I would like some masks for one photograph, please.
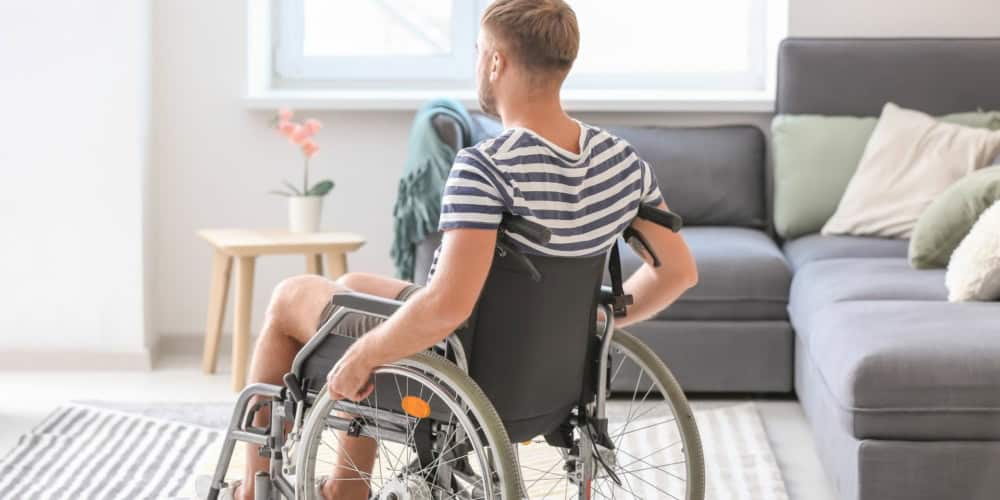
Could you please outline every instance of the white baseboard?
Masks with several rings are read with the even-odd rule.
[[[8,351],[0,351],[0,371],[147,371],[152,369],[152,353],[148,350],[133,352],[71,351],[29,350],[12,350]]]
[[[204,349],[204,334],[161,334],[157,341],[154,351],[157,357],[170,356],[194,356],[201,357]],[[229,357],[232,350],[232,336],[228,334],[223,334],[220,339],[218,350],[220,359]],[[256,336],[252,336],[250,340],[251,349],[256,343]]]

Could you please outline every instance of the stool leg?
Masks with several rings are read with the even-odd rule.
[[[206,325],[202,368],[204,373],[210,374],[215,372],[217,365],[218,350],[225,313],[232,263],[232,257],[216,251],[213,257],[212,272],[209,302]]]
[[[335,280],[348,271],[347,264],[346,254],[342,252],[325,253],[325,255],[327,272],[330,279]]]
[[[232,381],[234,391],[241,391],[246,383],[247,369],[249,353],[251,309],[252,303],[255,257],[251,256],[242,256],[237,259],[236,290],[236,301],[234,309],[233,368]]]
[[[308,274],[321,275],[323,274],[322,263],[322,256],[318,254],[311,254],[306,256],[307,272]]]

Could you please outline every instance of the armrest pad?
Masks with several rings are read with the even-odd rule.
[[[379,316],[389,317],[402,305],[401,301],[355,292],[339,293],[335,294],[332,300],[332,304],[361,312],[364,312]]]

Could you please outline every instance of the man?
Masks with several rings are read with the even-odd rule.
[[[274,291],[251,366],[251,381],[280,384],[296,353],[331,313],[330,296],[347,289],[406,301],[385,323],[354,324],[355,331],[338,333],[361,336],[330,372],[327,385],[332,397],[361,400],[372,390],[369,381],[374,368],[426,349],[449,335],[471,314],[492,263],[501,215],[507,210],[549,227],[554,235],[547,246],[519,240],[525,252],[559,256],[589,256],[605,253],[628,224],[640,230],[666,265],[656,268],[646,264],[627,280],[624,289],[635,297],[627,317],[615,323],[622,326],[653,316],[697,282],[695,262],[682,238],[664,228],[635,218],[639,202],[666,208],[651,169],[624,140],[570,118],[561,108],[560,89],[578,53],[579,34],[574,11],[562,0],[497,0],[485,11],[477,44],[477,75],[480,104],[483,111],[500,116],[506,130],[500,136],[459,152],[445,189],[440,226],[444,234],[427,287],[420,288],[406,282],[378,276],[353,273],[332,282],[318,276],[299,276],[282,281]],[[346,472],[334,471],[322,487],[324,498],[367,498],[367,484]],[[253,473],[266,469],[267,460],[248,447],[246,478],[233,497],[252,500]],[[376,451],[373,441],[356,437],[344,445],[355,464],[373,463]]]

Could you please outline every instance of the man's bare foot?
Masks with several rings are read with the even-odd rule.
[[[369,491],[367,483],[356,481],[331,481],[328,477],[324,477],[320,482],[319,490],[323,500],[342,500],[340,499],[352,500],[357,499],[364,500],[369,498]]]
[[[254,500],[252,491],[244,491],[243,484],[241,481],[233,486],[232,495],[233,500]]]

